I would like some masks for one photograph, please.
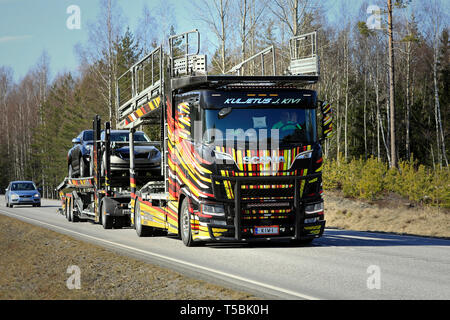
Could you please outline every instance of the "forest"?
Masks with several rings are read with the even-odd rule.
[[[449,169],[450,65],[448,7],[444,0],[417,1],[373,0],[362,3],[356,14],[349,14],[352,1],[335,1],[336,13],[331,13],[325,2],[318,0],[192,0],[183,4],[187,13],[185,19],[196,19],[200,33],[207,31],[210,36],[202,38],[202,52],[208,55],[209,74],[223,74],[240,62],[271,45],[275,46],[277,71],[286,69],[289,38],[317,30],[320,65],[320,81],[313,86],[321,100],[329,101],[333,107],[333,136],[326,141],[323,149],[325,157],[324,188],[342,189],[346,195],[367,198],[381,197],[385,192],[397,192],[415,201],[450,206]],[[71,141],[80,131],[91,127],[93,116],[98,113],[103,120],[115,122],[116,80],[133,64],[161,43],[165,46],[168,36],[189,30],[179,30],[172,4],[161,1],[157,12],[144,5],[137,29],[133,30],[123,22],[122,2],[111,0],[98,0],[100,14],[89,24],[89,40],[74,47],[80,62],[77,71],[54,73],[50,68],[51,55],[44,51],[35,64],[23,78],[14,81],[14,69],[0,64],[0,107],[3,115],[0,120],[0,186],[4,189],[10,180],[28,178],[43,187],[45,197],[56,197],[54,190],[67,174],[67,153],[71,146]],[[258,74],[260,68],[256,65],[246,70],[250,74]]]

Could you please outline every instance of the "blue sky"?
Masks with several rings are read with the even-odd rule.
[[[51,76],[64,71],[76,71],[79,62],[74,48],[77,43],[86,44],[88,39],[88,23],[94,21],[99,13],[99,2],[95,0],[0,0],[0,66],[8,66],[13,69],[15,80],[19,80],[26,75],[30,67],[34,66],[45,49],[50,57],[50,68]],[[160,0],[117,0],[127,24],[133,33],[137,27],[139,18],[142,17],[142,9],[145,2],[151,10]],[[70,5],[79,5],[81,16],[81,29],[67,29],[66,22],[71,15],[65,12]],[[182,16],[185,8],[184,1],[165,0],[166,3],[170,3],[174,5],[176,17]],[[195,29],[195,23],[189,19],[182,19],[177,22],[179,31]]]
[[[88,24],[96,19],[99,12],[99,0],[0,0],[0,66],[10,66],[14,71],[14,79],[18,81],[25,76],[29,69],[34,66],[45,49],[50,57],[50,69],[53,78],[57,73],[67,71],[77,71],[78,61],[74,48],[77,43],[86,44],[88,39]],[[117,0],[126,22],[134,33],[137,27],[139,19],[142,15],[142,9],[145,3],[150,9],[159,4],[161,0]],[[197,28],[204,34],[206,30],[197,21],[190,19],[190,15],[186,13],[187,1],[173,0],[165,0],[164,3],[172,4],[175,9],[174,15],[177,21],[177,32],[185,31]],[[70,30],[66,27],[66,22],[70,15],[66,12],[69,5],[78,5],[81,11],[81,29]],[[328,0],[328,14],[332,18],[338,9],[334,0]],[[358,8],[363,0],[350,0],[353,8]]]

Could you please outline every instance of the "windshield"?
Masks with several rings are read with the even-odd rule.
[[[129,133],[127,132],[111,132],[110,136],[110,140],[113,142],[125,142],[129,141]],[[138,132],[134,133],[134,140],[137,142],[149,142],[150,140],[145,134],[144,132]],[[102,137],[103,139],[104,135],[102,132]]]
[[[295,143],[308,144],[313,143],[317,140],[316,123],[316,109],[283,108],[236,108],[204,109],[204,136],[205,142],[210,143],[233,139],[248,141],[252,136],[256,135],[259,140],[267,138],[266,140],[277,139],[279,144],[290,144]]]
[[[25,183],[16,183],[12,184],[11,189],[13,191],[29,191],[36,190],[35,184],[31,183],[23,182]]]
[[[83,141],[93,141],[93,132],[92,130],[90,131],[85,131],[83,134]]]

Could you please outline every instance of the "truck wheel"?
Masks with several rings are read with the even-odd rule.
[[[180,216],[180,228],[181,238],[185,246],[190,247],[194,246],[194,242],[192,238],[191,225],[191,216],[189,211],[188,200],[187,198],[184,198],[182,202]]]
[[[152,227],[142,225],[142,219],[141,215],[140,204],[138,200],[137,199],[135,203],[134,218],[134,223],[136,232],[139,238],[140,237],[145,237],[150,236],[153,234],[154,228]]]
[[[66,213],[69,211],[67,205],[68,207],[68,203],[66,202],[68,202],[67,198],[65,199],[64,200],[64,216],[68,221],[69,219],[69,215]]]
[[[72,196],[70,203],[71,203],[70,207],[71,217],[71,221],[76,223],[77,222],[81,221],[80,220],[79,216],[75,214],[74,205],[74,199]]]
[[[68,204],[66,204],[66,211],[67,209],[66,216],[68,221],[70,222],[72,221],[73,211],[73,202],[72,204],[73,199],[69,198],[71,199],[68,199]]]
[[[113,225],[113,221],[112,217],[106,214],[106,205],[104,204],[102,204],[101,209],[101,217],[102,225],[104,229],[112,229]]]

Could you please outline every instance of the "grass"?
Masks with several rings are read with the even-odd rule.
[[[126,299],[163,300],[217,300],[241,300],[256,299],[252,295],[242,292],[235,291],[181,275],[175,272],[106,250],[100,247],[80,241],[64,235],[11,218],[0,215],[0,300],[7,300],[57,300],[74,299],[81,300],[108,299],[121,300]],[[67,268],[72,265],[79,266],[81,273],[81,289],[68,290],[66,282],[71,275],[67,273]]]
[[[372,231],[435,237],[450,238],[450,214],[448,209],[428,206],[412,205],[409,199],[400,197],[398,195],[392,194],[388,197],[374,201],[361,200],[344,198],[341,191],[326,191],[324,195],[325,207],[325,217],[327,221],[327,227],[334,227],[344,229],[363,231]]]

